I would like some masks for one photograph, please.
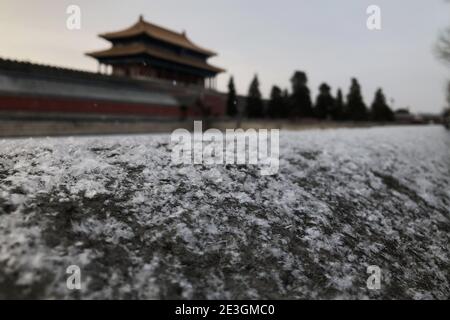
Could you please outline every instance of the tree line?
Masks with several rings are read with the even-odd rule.
[[[345,121],[373,121],[386,122],[394,120],[394,114],[387,102],[382,89],[376,91],[374,100],[370,108],[366,106],[361,93],[361,88],[359,82],[354,77],[351,81],[350,89],[345,100],[341,89],[338,90],[335,96],[332,93],[331,87],[325,83],[321,84],[319,88],[319,93],[314,103],[312,100],[310,91],[308,87],[308,80],[306,72],[296,71],[291,79],[291,92],[284,90],[277,86],[273,86],[271,92],[269,101],[264,103],[259,87],[259,80],[256,74],[250,85],[248,94],[246,98],[245,110],[242,110],[243,115],[249,118],[291,119],[310,118],[314,118],[326,120]],[[239,114],[238,105],[238,100],[233,77],[231,77],[228,86],[227,115],[231,117],[235,117]]]
[[[444,31],[442,32],[440,36],[436,45],[436,53],[438,58],[448,67],[450,67],[450,26]],[[450,128],[450,80],[448,80],[446,91],[447,91],[447,105],[444,109],[443,114],[444,118],[446,118],[447,127]]]

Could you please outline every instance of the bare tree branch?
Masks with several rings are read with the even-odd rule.
[[[441,34],[436,45],[436,53],[439,59],[450,66],[450,27],[449,27]]]

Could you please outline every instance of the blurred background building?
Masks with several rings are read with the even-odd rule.
[[[198,46],[189,40],[185,32],[178,33],[147,22],[141,16],[136,24],[124,30],[100,35],[111,42],[112,48],[102,51],[87,54],[98,60],[99,68],[97,73],[80,71],[49,66],[0,59],[0,111],[2,119],[33,120],[121,120],[128,119],[178,120],[191,117],[208,116],[222,117],[226,110],[226,95],[219,93],[215,88],[215,78],[223,69],[208,64],[207,59],[217,53]]]

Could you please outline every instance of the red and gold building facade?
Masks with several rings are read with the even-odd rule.
[[[178,84],[214,87],[215,79],[218,74],[225,70],[211,65],[206,61],[217,54],[195,44],[188,38],[185,32],[178,33],[145,21],[141,16],[138,22],[124,30],[109,33],[101,34],[100,37],[112,43],[112,48],[102,51],[86,53],[98,61],[100,66],[109,66],[113,75],[137,78],[152,78],[168,80]]]
[[[0,118],[9,116],[14,113],[31,118],[56,116],[57,118],[72,119],[98,117],[102,119],[111,118],[142,117],[156,119],[164,119],[197,118],[205,115],[217,117],[225,116],[226,96],[214,89],[215,78],[223,69],[210,65],[207,60],[216,54],[212,51],[199,47],[189,40],[185,33],[177,33],[149,23],[140,18],[138,22],[129,28],[121,31],[100,35],[112,43],[112,47],[107,50],[87,54],[96,59],[103,68],[108,68],[110,72],[87,72],[28,63],[0,59]]]

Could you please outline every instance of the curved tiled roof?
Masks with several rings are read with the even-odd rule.
[[[106,58],[127,56],[131,55],[144,54],[157,58],[201,69],[217,73],[223,72],[224,70],[220,68],[212,66],[205,62],[200,60],[192,59],[169,52],[152,47],[147,46],[144,44],[134,44],[126,46],[114,47],[107,50],[89,53],[86,55],[96,58]]]
[[[145,34],[150,37],[170,43],[208,56],[215,56],[216,53],[207,49],[202,48],[198,46],[188,39],[185,33],[179,33],[159,26],[148,22],[144,20],[141,16],[138,22],[126,29],[121,31],[101,34],[99,36],[107,40],[112,40],[125,38],[132,37],[138,35]]]

